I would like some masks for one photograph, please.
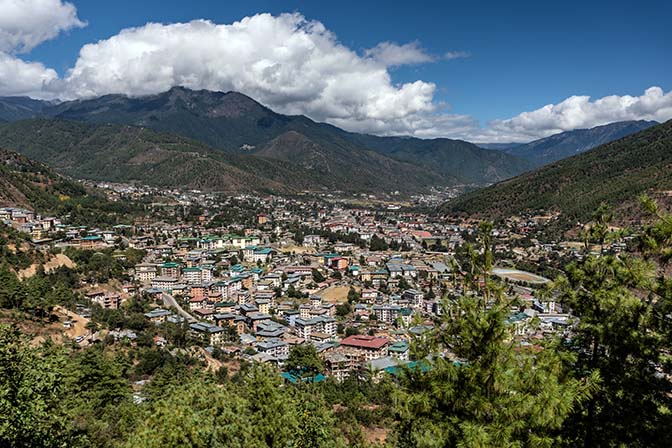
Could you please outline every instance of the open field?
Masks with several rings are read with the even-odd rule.
[[[332,286],[316,293],[321,296],[324,302],[338,304],[343,303],[347,301],[347,297],[350,287],[348,286]]]
[[[551,281],[548,279],[529,272],[514,269],[494,268],[491,273],[505,280],[516,282],[522,282],[532,284],[543,284]]]

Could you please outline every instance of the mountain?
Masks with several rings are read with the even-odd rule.
[[[43,110],[51,105],[51,103],[45,101],[37,100],[27,97],[0,97],[0,122],[13,121],[35,117],[41,114]]]
[[[238,92],[196,91],[180,87],[159,94],[133,98],[122,95],[107,95],[96,98],[53,104],[46,104],[32,115],[43,117],[100,124],[118,124],[139,126],[162,132],[168,132],[199,141],[229,154],[259,155],[266,158],[281,160],[320,176],[327,176],[327,181],[343,190],[417,190],[431,186],[453,185],[457,183],[488,184],[520,173],[530,166],[516,157],[482,149],[465,142],[444,139],[426,140],[391,137],[387,138],[348,133],[334,126],[315,122],[304,116],[290,116],[279,114]],[[355,178],[360,185],[347,185]]]
[[[658,124],[654,121],[645,121],[626,121],[613,123],[588,129],[580,129],[564,132],[545,138],[503,149],[507,153],[529,160],[533,166],[537,167],[581,153],[603,144],[608,143],[638,132]]]
[[[488,149],[504,151],[512,149],[523,144],[524,143],[520,143],[513,142],[509,143],[477,143],[477,146],[482,147],[480,148]]]
[[[625,210],[633,205],[641,193],[658,193],[672,190],[672,120],[569,158],[564,159],[523,175],[459,197],[443,205],[440,211],[451,214],[465,214],[488,219],[502,218],[527,211],[550,210],[562,212],[566,220],[588,220],[595,209],[603,202],[616,208]]]
[[[136,126],[91,124],[64,120],[32,119],[0,125],[0,145],[19,152],[47,164],[60,172],[76,178],[125,182],[134,182],[163,187],[181,187],[217,191],[295,192],[305,190],[337,189],[350,191],[403,190],[425,189],[442,181],[437,175],[428,174],[419,167],[382,157],[372,151],[364,151],[357,156],[366,160],[349,172],[342,169],[329,172],[330,166],[321,166],[310,169],[294,161],[280,160],[272,141],[259,155],[238,155],[213,149],[202,143],[172,134],[160,133]],[[292,140],[292,148],[302,148]]]
[[[0,149],[0,206],[18,206],[32,208],[33,203],[45,202],[42,198],[46,198],[46,202],[50,202],[50,198],[59,195],[71,195],[83,192],[82,188],[69,182],[51,171],[45,166],[26,157],[11,151]]]
[[[466,184],[476,183],[483,184],[502,180],[515,176],[532,168],[529,162],[517,156],[513,157],[500,151],[482,149],[474,144],[465,141],[440,138],[426,140],[412,137],[381,137],[363,134],[349,134],[348,138],[389,157],[414,163],[454,179],[459,183]]]

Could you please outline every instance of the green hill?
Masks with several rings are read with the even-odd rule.
[[[100,124],[118,124],[139,126],[162,132],[168,132],[199,141],[229,154],[248,155],[260,154],[268,158],[290,162],[292,166],[305,169],[323,178],[320,182],[335,185],[338,189],[356,191],[417,190],[432,186],[453,185],[460,183],[488,184],[523,172],[530,166],[518,157],[486,150],[465,142],[444,139],[430,140],[379,137],[348,133],[334,126],[316,122],[304,116],[290,116],[279,114],[240,93],[230,92],[196,91],[180,87],[175,87],[166,92],[140,97],[129,97],[122,95],[107,95],[96,98],[66,102],[56,105],[44,103],[41,108],[31,105],[32,117],[54,118]],[[16,120],[11,114],[3,118],[9,121]]]
[[[612,123],[587,129],[578,129],[557,134],[504,150],[506,153],[526,159],[536,168],[580,153],[646,129],[659,123],[656,122],[640,120],[641,121],[626,121]]]
[[[501,151],[484,149],[465,141],[441,138],[425,140],[411,137],[381,137],[363,134],[349,134],[350,138],[367,147],[393,158],[414,163],[455,179],[459,183],[489,183],[506,179],[515,176],[532,168],[531,164],[523,158],[511,155]]]
[[[69,216],[69,222],[85,225],[93,225],[126,222],[131,219],[134,212],[138,211],[136,206],[108,201],[101,193],[84,187],[78,183],[56,173],[44,165],[18,153],[4,149],[0,149],[0,206],[10,206],[26,208],[45,214],[55,215],[61,217]]]
[[[625,209],[632,205],[640,194],[672,190],[672,120],[622,139],[546,166],[540,169],[459,197],[443,205],[440,211],[451,214],[463,214],[492,219],[506,217],[526,211],[547,210],[561,211],[566,220],[587,220],[602,201],[616,208]]]
[[[80,122],[43,119],[34,119],[10,123],[0,124],[0,145],[16,151],[47,164],[60,172],[76,178],[125,182],[137,182],[153,186],[193,188],[214,191],[238,191],[289,192],[312,190],[335,189],[350,191],[413,191],[426,188],[441,181],[438,175],[429,174],[417,166],[384,158],[373,152],[363,152],[358,156],[364,160],[347,170],[347,155],[342,155],[341,165],[337,165],[332,154],[327,165],[318,169],[304,166],[307,158],[286,159],[274,156],[274,149],[270,147],[260,156],[233,154],[213,149],[202,143],[171,134],[158,133],[148,129],[134,126],[89,124]]]

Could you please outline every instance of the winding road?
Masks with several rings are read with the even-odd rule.
[[[197,322],[197,319],[192,316],[181,307],[173,296],[164,292],[162,295],[164,306],[175,308],[179,314],[185,318],[189,323]]]

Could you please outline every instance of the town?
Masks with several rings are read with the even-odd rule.
[[[411,351],[412,343],[432,331],[442,313],[442,299],[462,295],[461,274],[456,260],[475,230],[475,222],[452,223],[399,204],[360,201],[367,207],[334,198],[314,197],[297,198],[241,196],[224,197],[193,191],[162,191],[137,186],[100,184],[111,200],[124,201],[143,197],[164,198],[150,206],[161,219],[154,222],[145,216],[130,224],[99,228],[68,225],[66,217],[42,217],[27,209],[0,208],[2,222],[30,236],[35,247],[67,254],[67,249],[110,253],[112,260],[125,262],[125,269],[107,279],[82,284],[73,313],[63,315],[64,325],[70,327],[75,320],[88,321],[96,310],[121,310],[130,300],[141,301],[148,309],[143,315],[157,330],[153,343],[169,351],[171,344],[158,329],[165,326],[184,327],[193,346],[201,348],[200,355],[220,365],[215,358],[274,365],[290,382],[315,381],[331,376],[340,382],[351,376],[395,374],[401,368],[423,362]],[[536,238],[556,215],[511,218],[495,229],[498,264],[491,274],[507,284],[507,295],[521,299],[511,309],[508,321],[519,344],[532,346],[550,335],[567,332],[575,319],[554,300],[540,300],[537,291],[550,280],[543,275],[581,254],[579,241],[541,241]],[[295,346],[311,345],[324,364],[323,372],[285,371],[285,362]],[[134,344],[138,334],[127,328],[99,328],[90,324],[75,340],[80,345],[96,344],[109,335]],[[129,265],[127,251],[134,251],[136,262]],[[613,243],[607,250],[623,250],[621,243]],[[439,355],[459,361],[453,353],[443,352]],[[427,197],[413,199],[418,203],[427,202]]]

